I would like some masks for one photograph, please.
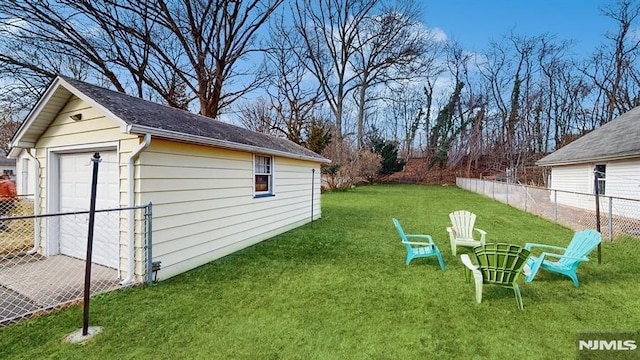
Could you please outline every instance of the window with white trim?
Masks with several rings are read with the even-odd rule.
[[[273,160],[271,156],[254,155],[254,191],[255,195],[269,195],[273,194]]]
[[[595,166],[595,173],[596,173],[598,177],[598,182],[597,180],[598,186],[598,194],[601,195],[605,195],[606,175],[606,165],[602,164],[600,164]]]

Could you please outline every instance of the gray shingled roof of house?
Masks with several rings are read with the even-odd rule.
[[[69,78],[60,76],[68,83],[119,118],[130,125],[137,126],[141,129],[147,128],[160,130],[170,138],[172,134],[181,134],[187,137],[193,137],[194,142],[199,143],[198,139],[213,139],[231,144],[237,144],[241,147],[259,148],[273,151],[277,154],[289,154],[293,157],[314,160],[321,162],[330,162],[326,158],[287,139],[260,133],[186,111],[145,100]]]
[[[600,127],[537,161],[536,164],[542,166],[562,165],[589,162],[605,161],[636,157],[640,157],[640,107],[636,107]]]

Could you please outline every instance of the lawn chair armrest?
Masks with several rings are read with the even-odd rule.
[[[589,261],[589,260],[586,256],[580,257],[573,257],[560,254],[544,252],[540,254],[541,259],[542,258],[547,257],[561,258],[565,259],[569,259],[583,261]]]
[[[435,244],[431,242],[414,242],[404,241],[401,243],[406,244],[412,245],[425,246],[431,246]]]
[[[467,254],[461,254],[460,257],[462,262],[468,269],[473,271],[478,269],[478,266],[474,265],[471,260]]]
[[[427,240],[431,243],[433,243],[433,240],[431,236],[429,235],[408,234],[405,235],[407,239],[414,238],[429,239]]]
[[[452,227],[447,227],[446,230],[449,234],[454,234],[454,236],[456,232],[455,231]]]
[[[527,264],[525,264],[522,271],[525,276],[529,276],[530,275],[532,271],[530,266]]]
[[[474,279],[476,287],[476,299],[479,304],[481,302],[482,292],[482,286],[483,282],[482,273],[478,268],[478,266],[474,265],[471,260],[467,254],[461,254],[460,258],[462,262],[465,266],[465,278],[466,282],[470,282],[471,276],[472,274]]]
[[[479,240],[481,244],[485,244],[486,242],[486,236],[487,232],[483,230],[478,228],[474,228],[474,230],[480,234],[480,240]]]
[[[478,228],[474,228],[474,230],[478,232],[483,236],[487,234],[487,232],[483,230]]]
[[[535,247],[535,248],[550,249],[565,251],[566,251],[566,248],[562,247],[549,245],[533,243],[526,243],[525,245],[525,249],[530,250]]]

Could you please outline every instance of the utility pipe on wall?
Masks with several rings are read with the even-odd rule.
[[[127,167],[128,173],[128,207],[135,207],[135,162],[139,156],[140,153],[150,145],[151,141],[151,134],[145,134],[144,141],[135,148],[131,153],[128,159]],[[128,223],[128,270],[127,277],[119,283],[123,286],[130,284],[129,283],[133,280],[135,268],[135,216],[130,215]]]
[[[35,170],[34,199],[34,214],[36,217],[34,219],[34,247],[26,253],[30,255],[36,253],[39,247],[40,239],[40,218],[36,216],[40,213],[40,164],[38,160],[30,151],[32,149],[24,149],[24,150],[29,158],[34,161],[35,166]]]

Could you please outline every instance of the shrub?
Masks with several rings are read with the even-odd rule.
[[[356,184],[373,181],[380,170],[381,159],[379,155],[367,150],[356,150],[347,140],[341,141],[332,141],[322,154],[333,161],[331,164],[323,166],[321,170],[322,174],[322,185],[324,190],[344,190],[349,189]]]

